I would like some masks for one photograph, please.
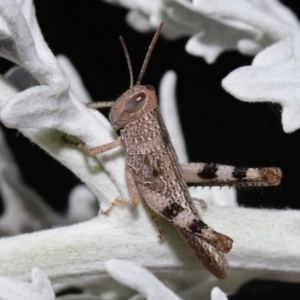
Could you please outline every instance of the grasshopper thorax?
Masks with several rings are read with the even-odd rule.
[[[123,128],[128,124],[140,118],[146,114],[157,105],[157,99],[154,87],[150,85],[135,85],[126,91],[123,95],[118,98],[112,107],[109,118],[115,130]]]

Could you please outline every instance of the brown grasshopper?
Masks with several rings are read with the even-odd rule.
[[[172,223],[196,254],[206,268],[219,279],[227,278],[228,266],[224,253],[229,252],[232,247],[233,240],[227,236],[215,231],[202,221],[194,205],[186,182],[204,186],[221,185],[259,185],[264,186],[279,185],[281,178],[281,170],[277,168],[268,168],[250,169],[202,163],[184,164],[179,163],[169,135],[157,105],[157,98],[154,88],[149,85],[140,85],[153,49],[164,23],[161,23],[154,36],[147,53],[136,84],[133,86],[133,74],[128,51],[122,37],[120,38],[125,54],[130,74],[130,88],[114,102],[106,102],[90,103],[86,105],[93,108],[112,107],[109,118],[115,130],[120,130],[121,136],[111,143],[92,148],[82,143],[74,143],[63,137],[64,142],[74,144],[81,148],[88,154],[94,156],[110,150],[118,146],[125,145],[127,152],[125,168],[126,178],[130,196],[130,200],[116,199],[105,214],[109,213],[116,202],[122,202],[136,207],[140,201],[140,194],[142,195],[150,209]]]

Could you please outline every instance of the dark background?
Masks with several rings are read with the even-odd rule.
[[[299,172],[300,130],[289,135],[283,132],[280,120],[267,103],[247,103],[239,101],[228,94],[223,90],[220,83],[225,76],[238,67],[251,64],[252,58],[241,55],[236,51],[223,53],[214,64],[208,65],[202,58],[190,56],[184,50],[187,38],[171,41],[160,38],[156,46],[143,81],[144,84],[150,84],[157,88],[164,73],[171,68],[178,74],[177,91],[178,106],[190,161],[197,162],[211,162],[251,167],[277,166],[282,168],[284,175],[281,186],[274,188],[244,188],[239,190],[239,203],[248,207],[283,208],[300,209],[298,188],[300,184]],[[119,34],[124,37],[131,56],[135,77],[137,77],[153,34],[140,34],[127,26],[124,20],[127,11],[121,7],[112,6],[97,0],[37,0],[35,3],[38,20],[46,41],[54,53],[67,55],[81,75],[85,85],[93,99],[104,100],[114,100],[129,87],[129,75],[123,52],[118,39]],[[78,180],[73,174],[15,131],[11,129],[5,129],[6,136],[27,184],[37,190],[55,210],[63,213],[66,208],[68,194]],[[300,295],[299,285],[274,282],[264,282],[254,281],[244,286],[238,294],[229,299],[265,299],[274,295]],[[300,10],[296,1],[281,1],[294,10],[299,17]],[[4,73],[12,64],[0,59],[0,72]]]

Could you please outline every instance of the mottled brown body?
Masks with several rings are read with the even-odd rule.
[[[179,162],[163,120],[157,106],[156,106],[142,117],[135,121],[130,123],[121,131],[121,135],[124,140],[127,149],[126,166],[128,171],[132,173],[135,181],[140,191],[148,206],[155,212],[174,224],[178,230],[192,248],[203,263],[217,278],[224,278],[227,276],[228,266],[227,262],[222,252],[226,253],[231,249],[233,241],[228,237],[214,231],[201,220],[197,211],[194,206],[193,202],[186,183],[185,183]]]
[[[98,155],[119,146],[125,145],[127,152],[125,170],[130,199],[116,199],[105,213],[107,216],[117,201],[136,207],[139,203],[141,194],[150,208],[155,212],[174,224],[181,235],[193,250],[207,269],[218,278],[226,278],[228,271],[228,265],[224,256],[232,247],[233,240],[225,235],[216,232],[202,221],[194,205],[186,183],[190,182],[194,185],[260,185],[267,186],[278,185],[282,176],[280,168],[270,168],[250,169],[212,164],[195,163],[191,164],[179,164],[178,159],[163,120],[158,109],[155,89],[149,85],[140,85],[147,64],[155,43],[164,23],[161,23],[150,45],[136,85],[133,85],[132,71],[128,51],[122,38],[121,40],[129,67],[131,81],[130,88],[119,98],[114,102],[106,102],[90,103],[86,106],[93,108],[112,107],[109,118],[115,130],[121,129],[121,137],[110,143],[92,148],[83,143],[75,143],[63,137],[64,142],[76,145],[84,150],[90,155]]]

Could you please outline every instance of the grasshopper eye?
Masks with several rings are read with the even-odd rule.
[[[144,93],[141,93],[134,95],[126,105],[125,107],[125,111],[129,113],[132,113],[140,109],[145,104],[146,100],[146,94]]]

